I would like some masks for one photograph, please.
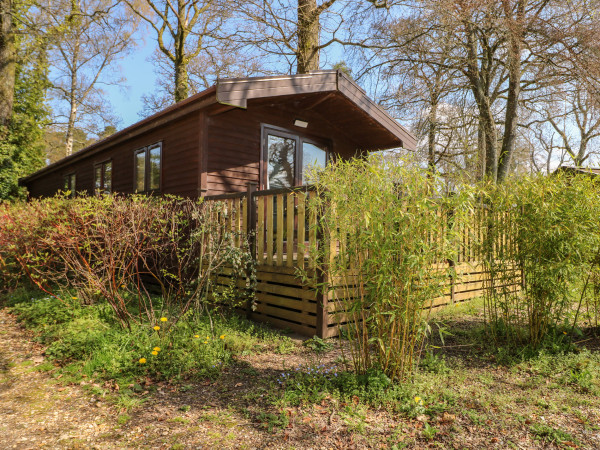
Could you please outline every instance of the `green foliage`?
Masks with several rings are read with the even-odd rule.
[[[600,391],[600,356],[587,350],[572,352],[551,353],[543,351],[536,357],[520,363],[517,367],[520,371],[527,372],[541,381],[550,381],[563,386],[569,386],[574,390],[579,392],[590,393],[597,395]]]
[[[330,351],[333,347],[332,343],[326,340],[322,339],[317,336],[312,336],[314,337],[304,341],[303,345],[308,348],[312,350],[316,353],[322,353]]]
[[[275,414],[273,413],[261,412],[258,417],[258,419],[262,424],[269,432],[273,432],[276,429],[283,429],[287,427],[289,423],[289,419],[288,415],[284,412],[279,413]]]
[[[28,302],[27,299],[17,299],[10,302],[14,304],[12,307],[13,312],[18,315],[19,321],[23,321],[26,326],[33,328],[52,325],[58,325],[66,323],[82,315],[82,309],[79,302],[66,296],[65,300],[55,297],[49,297],[41,298],[31,297]]]
[[[481,190],[485,226],[481,243],[482,258],[490,275],[490,282],[486,290],[486,317],[490,326],[491,336],[496,339],[507,339],[513,343],[525,343],[534,347],[540,346],[551,329],[574,322],[570,315],[573,302],[581,299],[588,274],[600,251],[600,235],[598,225],[600,214],[599,190],[596,181],[588,177],[569,177],[556,175],[551,177],[545,176],[521,177],[501,185],[483,186]],[[514,280],[523,276],[523,290],[514,290]]]
[[[232,356],[244,352],[276,347],[280,340],[275,332],[235,316],[188,314],[175,324],[168,327],[169,319],[159,322],[163,327],[155,331],[153,323],[145,322],[133,325],[131,330],[123,329],[115,319],[105,303],[82,305],[74,299],[62,301],[51,297],[38,298],[30,293],[28,298],[23,292],[13,299],[12,311],[24,325],[38,332],[39,338],[46,346],[46,356],[62,367],[67,380],[78,381],[83,375],[86,379],[111,380],[122,386],[133,385],[135,381],[149,377],[156,380],[166,379],[172,381],[189,378],[194,379],[217,376],[232,362]],[[238,342],[245,342],[246,346],[240,347]],[[132,390],[124,394],[134,395]]]
[[[13,112],[10,125],[7,130],[0,129],[0,201],[24,197],[24,190],[18,187],[18,179],[29,174],[42,167],[44,163],[43,140],[43,130],[49,119],[49,109],[46,103],[46,97],[49,86],[45,44],[30,33],[25,32],[22,17],[23,11],[26,5],[16,2],[14,6],[15,20],[17,27],[17,61],[15,79]]]
[[[552,443],[560,444],[564,442],[575,444],[576,440],[568,433],[562,430],[554,428],[546,424],[535,424],[530,427],[530,429],[533,434],[546,441]]]
[[[456,252],[459,235],[456,228],[449,227],[445,219],[449,211],[454,211],[453,222],[458,225],[469,216],[471,194],[467,187],[454,197],[437,195],[444,191],[442,180],[424,171],[412,161],[373,156],[369,158],[335,162],[315,176],[318,196],[310,205],[311,212],[320,218],[319,227],[332,244],[311,249],[311,257],[320,262],[327,261],[329,276],[338,282],[320,287],[328,291],[340,314],[339,321],[348,323],[342,332],[351,341],[352,359],[357,373],[365,373],[372,368],[379,367],[392,379],[406,380],[410,377],[418,361],[425,336],[430,330],[427,324],[429,310],[433,299],[441,297],[451,270],[446,263]],[[330,247],[339,248],[338,254],[331,258]]]
[[[172,325],[193,306],[196,311],[209,306],[231,306],[247,300],[255,281],[252,261],[245,240],[228,230],[223,219],[227,212],[222,204],[210,202],[205,204],[173,197],[159,198],[144,196],[121,197],[113,196],[68,198],[59,196],[30,202],[0,205],[0,214],[4,219],[0,224],[0,263],[5,287],[11,288],[24,283],[24,278],[51,295],[54,290],[74,289],[83,303],[89,304],[101,299],[108,302],[116,318],[123,327],[130,328],[132,322],[139,323],[146,318],[155,323],[160,316],[169,315]],[[160,288],[162,301],[156,304],[145,286],[149,279]],[[229,284],[216,281],[226,267],[232,271]],[[238,289],[236,277],[243,277],[247,281],[245,289]],[[237,239],[242,245],[234,245]]]
[[[445,359],[430,351],[427,351],[423,357],[420,362],[420,368],[429,372],[436,374],[446,374],[450,372],[450,370],[447,365]]]

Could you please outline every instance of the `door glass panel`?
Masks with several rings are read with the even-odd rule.
[[[302,161],[302,174],[303,184],[308,184],[313,181],[310,176],[313,172],[325,168],[327,160],[327,155],[326,150],[314,144],[307,142],[303,142],[302,147],[303,152]]]
[[[290,187],[294,186],[295,159],[296,143],[295,139],[287,138],[280,136],[268,135],[267,145],[268,149],[268,167],[267,188],[275,188]]]
[[[161,154],[161,147],[154,147],[149,150],[150,165],[149,169],[150,171],[149,186],[149,190],[160,189],[160,176]]]
[[[145,159],[146,151],[141,151],[135,154],[135,160],[136,167],[135,192],[143,192],[145,189],[145,163],[146,157]]]

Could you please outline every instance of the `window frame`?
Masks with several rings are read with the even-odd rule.
[[[110,158],[105,160],[94,163],[94,174],[93,181],[94,185],[93,187],[95,195],[102,195],[111,194],[113,191],[113,171],[114,169],[113,164],[113,160],[114,159]],[[110,178],[110,188],[107,192],[105,189],[106,173],[106,167],[107,163],[111,165]],[[96,188],[96,172],[99,167],[100,169],[100,188]]]
[[[77,181],[76,172],[70,172],[63,175],[63,187],[66,187],[65,192],[70,191],[69,197],[75,197],[76,193],[76,183]],[[68,183],[68,187],[66,186]]]
[[[133,171],[133,193],[146,194],[158,192],[162,191],[163,181],[163,163],[162,159],[163,155],[163,141],[159,141],[134,150],[133,154],[134,158]],[[151,177],[151,172],[150,151],[156,148],[158,148],[159,152],[159,168],[158,187],[149,189]],[[137,177],[138,173],[137,156],[140,154],[144,154],[144,189],[140,191],[137,188]]]
[[[307,135],[298,131],[285,128],[264,123],[261,123],[260,171],[259,176],[260,189],[267,189],[268,177],[268,138],[269,134],[289,139],[295,140],[295,148],[294,186],[302,186],[304,182],[302,173],[303,163],[303,142],[312,144],[321,148],[326,152],[326,164],[330,163],[332,152],[332,144],[329,140]]]

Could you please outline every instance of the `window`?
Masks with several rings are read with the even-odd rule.
[[[64,190],[65,192],[69,192],[69,197],[74,197],[76,192],[76,175],[75,173],[71,173],[64,176]]]
[[[327,161],[327,153],[326,149],[311,142],[303,141],[302,144],[302,180],[303,184],[308,184],[312,182],[311,175],[314,175],[314,171],[325,168]]]
[[[288,131],[274,127],[263,126],[263,159],[266,172],[263,179],[263,187],[267,189],[289,187],[304,184],[311,183],[310,175],[313,170],[325,167],[328,155],[326,146],[311,139],[294,134]]]
[[[94,170],[94,185],[96,194],[110,194],[112,191],[112,161],[107,161],[100,163],[96,164]]]
[[[161,142],[135,151],[134,156],[135,171],[134,178],[134,192],[147,192],[161,189]]]

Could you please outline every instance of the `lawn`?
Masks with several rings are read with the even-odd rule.
[[[0,431],[2,441],[25,446],[62,446],[200,448],[365,448],[600,448],[600,340],[591,328],[582,327],[582,335],[558,333],[538,352],[518,352],[509,347],[496,347],[486,342],[481,303],[476,301],[449,307],[433,314],[433,339],[411,383],[397,384],[375,371],[359,377],[347,370],[347,349],[344,341],[303,340],[235,318],[213,318],[216,335],[207,335],[208,324],[199,319],[194,330],[179,330],[180,335],[158,352],[166,356],[171,350],[173,367],[163,371],[154,361],[139,364],[140,356],[156,337],[151,332],[137,330],[137,345],[131,348],[108,328],[96,337],[95,328],[102,329],[103,315],[89,310],[61,317],[57,308],[27,308],[12,299],[12,307],[2,309],[0,323],[4,344],[1,352],[0,407],[5,412]],[[73,331],[84,329],[88,325],[83,351],[61,354],[65,338],[73,351]],[[201,331],[216,342],[212,350],[192,334],[187,345],[181,336]],[[110,358],[110,349],[117,343],[127,356]],[[33,301],[26,304],[44,305],[44,300]],[[61,325],[50,325],[53,316]]]

